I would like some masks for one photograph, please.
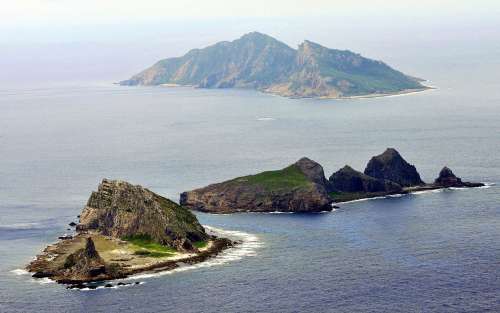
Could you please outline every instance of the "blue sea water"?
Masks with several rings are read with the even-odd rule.
[[[94,84],[72,86],[5,88],[0,91],[0,312],[424,312],[500,312],[500,92],[496,85],[499,71],[489,71],[490,76],[482,76],[463,65],[446,72],[428,71],[438,89],[406,96],[349,100],[289,99],[241,90],[205,90],[186,88],[136,88]],[[180,192],[233,177],[265,170],[283,168],[304,155],[322,164],[327,175],[347,164],[361,171],[371,156],[381,153],[387,147],[394,147],[419,170],[425,181],[431,182],[445,164],[466,180],[489,182],[488,189],[448,190],[342,204],[336,211],[320,214],[255,214],[213,215],[197,213],[202,224],[228,231],[228,235],[243,239],[243,245],[201,265],[158,275],[140,275],[129,280],[143,284],[113,289],[71,290],[45,280],[35,280],[20,271],[40,250],[66,232],[67,224],[74,220],[102,178],[124,179],[176,200]],[[494,68],[500,63],[494,58],[489,65]]]

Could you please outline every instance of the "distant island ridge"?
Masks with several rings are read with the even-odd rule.
[[[125,86],[134,86],[138,85],[149,86],[161,85],[168,86],[191,86],[201,88],[238,88],[253,89],[268,93],[294,98],[342,98],[371,97],[402,94],[426,90],[431,88],[422,84],[424,80],[404,74],[379,61],[369,59],[351,51],[331,49],[307,40],[294,49],[270,36],[257,32],[251,32],[233,41],[223,41],[202,49],[194,49],[182,56],[164,59],[127,80],[122,81],[118,84]]]

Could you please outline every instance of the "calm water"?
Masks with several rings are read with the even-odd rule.
[[[131,88],[93,84],[71,87],[1,89],[0,99],[0,312],[13,312],[268,312],[500,312],[500,91],[497,87],[499,58],[491,60],[489,76],[479,76],[467,66],[446,68],[452,73],[425,69],[440,89],[408,96],[342,101],[292,100],[247,91],[150,88]],[[138,286],[88,291],[67,290],[61,285],[34,280],[14,270],[21,268],[46,245],[54,241],[81,210],[91,192],[103,177],[129,180],[178,201],[180,192],[213,182],[263,170],[282,168],[305,155],[320,162],[328,175],[347,163],[361,171],[370,157],[383,151],[387,147],[396,147],[407,160],[416,165],[425,181],[432,181],[442,166],[447,165],[466,180],[497,183],[489,188],[470,190],[452,190],[345,204],[332,213],[310,215],[280,214],[197,215],[203,224],[231,231],[229,235],[243,238],[246,244],[203,265],[164,275],[134,277],[131,281],[145,282]]]

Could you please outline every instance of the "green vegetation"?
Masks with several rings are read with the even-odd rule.
[[[270,191],[282,189],[288,189],[307,186],[310,183],[307,178],[301,170],[295,165],[292,165],[288,167],[281,170],[272,171],[268,171],[264,172],[254,175],[237,178],[232,182],[248,182],[248,183],[262,186]]]
[[[196,241],[198,242],[194,242],[193,245],[195,247],[199,249],[206,247],[208,243],[207,241]]]
[[[133,254],[137,255],[153,257],[166,257],[174,255],[176,252],[176,250],[170,247],[154,242],[149,235],[143,234],[138,235],[125,237],[121,239],[127,241],[133,245],[136,250]]]

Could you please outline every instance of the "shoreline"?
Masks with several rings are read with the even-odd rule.
[[[334,200],[333,205],[344,203],[348,203],[368,200],[373,199],[382,199],[390,197],[401,197],[406,195],[415,194],[428,191],[443,190],[463,189],[482,188],[492,186],[491,184],[483,183],[478,183],[470,186],[456,187],[449,187],[428,185],[413,187],[409,187],[405,188],[402,192],[388,193],[380,192],[376,193],[354,194],[347,194],[346,192],[346,197],[352,196],[352,197],[339,200]]]
[[[124,87],[157,87],[177,89],[178,88],[204,89],[209,90],[220,90],[224,89],[243,90],[253,90],[263,94],[281,97],[291,99],[307,99],[330,100],[347,100],[364,99],[377,98],[390,97],[410,95],[432,90],[438,89],[436,86],[425,85],[422,83],[423,88],[407,89],[391,93],[378,93],[361,95],[351,96],[342,96],[338,97],[328,96],[294,96],[286,95],[275,92],[269,92],[264,89],[244,88],[207,88],[199,87],[192,85],[171,84],[145,85],[122,85],[119,83],[112,83]]]
[[[69,289],[75,288],[79,289],[88,287],[87,284],[92,283],[100,283],[128,278],[133,275],[170,271],[186,264],[191,265],[200,263],[216,256],[220,253],[228,249],[233,247],[239,243],[226,238],[213,237],[209,242],[207,248],[201,249],[194,254],[190,253],[182,254],[176,257],[171,257],[167,259],[151,263],[146,262],[143,266],[139,265],[127,267],[121,267],[117,273],[103,275],[93,278],[71,279],[64,278],[64,275],[57,274],[51,266],[56,258],[64,254],[66,250],[77,244],[76,241],[86,238],[88,235],[78,234],[70,240],[62,240],[50,245],[41,253],[37,255],[35,260],[30,263],[25,269],[34,279],[49,279],[60,284],[68,285]],[[137,255],[136,259],[142,258]]]

